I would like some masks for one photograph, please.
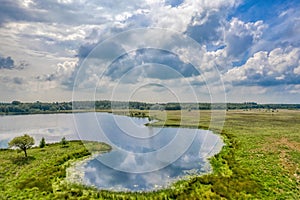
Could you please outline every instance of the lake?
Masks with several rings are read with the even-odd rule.
[[[12,138],[26,133],[34,137],[37,144],[43,136],[47,142],[55,142],[60,141],[63,136],[70,140],[88,140],[105,142],[109,144],[113,147],[113,151],[99,155],[95,155],[86,161],[77,163],[69,171],[68,179],[97,187],[98,188],[119,191],[147,191],[154,190],[166,187],[177,180],[191,176],[210,172],[211,168],[207,159],[220,151],[223,145],[222,139],[211,131],[205,130],[182,128],[160,128],[143,125],[150,122],[147,118],[135,118],[104,113],[77,113],[75,114],[24,115],[18,116],[4,116],[0,117],[0,148],[7,148],[7,144]]]

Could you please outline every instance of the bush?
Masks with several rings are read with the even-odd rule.
[[[44,148],[46,145],[45,138],[43,136],[42,138],[39,145],[40,148]]]
[[[63,147],[67,147],[68,146],[68,142],[64,136],[61,140],[61,144]]]

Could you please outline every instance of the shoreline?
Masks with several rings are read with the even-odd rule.
[[[66,176],[65,178],[66,182],[73,184],[78,184],[82,185],[87,186],[83,181],[84,177],[84,173],[83,170],[78,170],[79,167],[82,166],[86,165],[88,161],[93,160],[94,158],[102,153],[99,152],[100,153],[95,153],[91,155],[86,156],[81,158],[70,161],[69,165],[66,169]],[[108,152],[103,152],[103,153],[107,153]]]
[[[7,113],[3,112],[0,112],[0,117],[3,116],[9,116],[28,115],[32,115],[43,114],[41,115],[48,114],[65,114],[80,113],[99,112],[112,113],[116,114],[121,115],[127,114],[130,115],[130,112],[134,112],[147,113],[152,110],[127,109],[113,109],[115,110],[107,109],[78,109],[76,110],[71,110],[51,111],[47,111],[27,112],[11,112]],[[288,112],[300,112],[300,109],[277,108],[275,112],[274,109],[268,109],[264,108],[258,109],[260,108],[246,109],[227,109],[223,108],[225,109],[195,109],[190,111],[193,112],[209,112],[213,111],[215,112],[220,111],[244,113],[253,113],[251,112],[257,113],[276,113],[281,111]],[[179,111],[188,111],[188,109],[183,109],[179,110],[161,110],[166,112]],[[144,117],[146,116],[142,116],[136,115],[138,116],[130,116],[133,117]],[[160,110],[154,110],[157,111],[162,111]]]

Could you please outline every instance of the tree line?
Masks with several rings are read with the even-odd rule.
[[[38,101],[33,103],[23,103],[19,101],[13,101],[10,103],[0,103],[0,113],[3,114],[26,114],[45,113],[52,113],[56,112],[72,110],[72,103],[70,102],[65,102],[57,103],[59,102],[49,103],[43,103]]]
[[[74,111],[95,110],[131,109],[144,110],[198,110],[225,109],[229,110],[240,109],[270,109],[274,110],[279,109],[300,109],[300,104],[259,104],[254,102],[234,103],[178,103],[174,102],[166,103],[156,103],[134,102],[111,101],[105,100],[100,101],[85,101],[63,102],[52,102],[54,103],[42,102],[25,103],[18,101],[13,101],[10,103],[0,103],[0,115],[23,114],[30,114],[49,113],[70,112]]]

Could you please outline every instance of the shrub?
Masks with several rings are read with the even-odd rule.
[[[43,136],[42,138],[39,145],[40,148],[44,148],[46,145],[45,138]]]

